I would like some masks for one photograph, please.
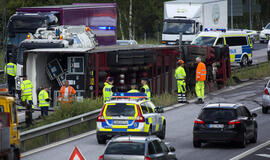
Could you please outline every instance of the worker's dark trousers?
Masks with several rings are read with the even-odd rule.
[[[7,78],[8,84],[8,88],[9,92],[13,94],[15,91],[15,77],[13,76],[8,75]]]
[[[178,94],[178,103],[182,103],[187,101],[186,96],[186,85],[185,80],[177,80]]]

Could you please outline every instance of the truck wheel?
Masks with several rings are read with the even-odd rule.
[[[106,136],[102,135],[101,135],[97,133],[96,136],[97,134],[97,138],[98,144],[105,144],[106,142]]]
[[[240,63],[241,67],[244,67],[248,65],[248,56],[246,55],[245,54],[242,58],[241,62]]]

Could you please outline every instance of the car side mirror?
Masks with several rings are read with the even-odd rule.
[[[164,113],[164,110],[162,106],[157,106],[159,107],[155,108],[155,111],[158,113]]]
[[[170,153],[171,152],[175,152],[175,148],[173,146],[169,146]]]
[[[203,31],[203,27],[204,26],[200,25],[200,31]]]
[[[256,113],[252,113],[252,117],[257,117],[257,114]]]

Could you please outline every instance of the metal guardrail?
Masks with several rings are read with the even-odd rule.
[[[100,113],[101,109],[100,109],[76,116],[71,118],[56,122],[36,128],[20,133],[21,148],[23,152],[25,149],[24,142],[31,139],[41,136],[45,136],[45,145],[49,144],[49,134],[62,129],[67,129],[68,135],[67,139],[68,138],[71,137],[71,128],[72,126],[87,122],[88,121],[95,119],[98,115]]]

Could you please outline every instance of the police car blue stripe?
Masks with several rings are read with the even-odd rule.
[[[127,132],[127,129],[123,129],[113,128],[112,131],[117,132]]]
[[[242,53],[249,53],[247,54],[251,53],[251,47],[249,46],[242,46]]]

